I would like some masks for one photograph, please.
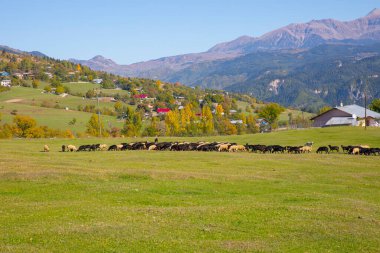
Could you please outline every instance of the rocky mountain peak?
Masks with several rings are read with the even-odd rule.
[[[96,63],[110,66],[113,65],[117,65],[113,60],[105,58],[105,57],[101,55],[97,55],[95,56],[88,61],[96,62]]]
[[[380,17],[380,8],[375,8],[370,12],[368,13],[366,17],[370,17],[371,18],[376,17]]]

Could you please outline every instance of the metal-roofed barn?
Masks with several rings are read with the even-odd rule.
[[[312,118],[314,127],[342,126],[364,126],[364,119],[367,115],[366,121],[368,126],[379,126],[380,117],[380,113],[375,112],[368,109],[365,113],[365,108],[354,104],[352,105],[342,106],[333,108],[323,113]]]

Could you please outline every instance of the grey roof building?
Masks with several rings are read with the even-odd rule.
[[[312,118],[314,127],[340,126],[348,125],[355,126],[364,125],[365,113],[367,117],[367,125],[374,126],[379,126],[378,122],[380,119],[380,113],[375,112],[370,110],[369,109],[365,112],[365,108],[354,104],[352,105],[342,106],[333,108],[323,113]]]

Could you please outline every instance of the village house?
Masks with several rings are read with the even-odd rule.
[[[92,82],[96,84],[101,84],[103,81],[103,79],[97,78],[95,80],[94,78]]]
[[[271,130],[271,126],[270,124],[267,120],[263,118],[259,118],[258,120],[257,118],[256,125],[259,129],[260,133],[271,132],[272,128]]]
[[[147,99],[148,97],[148,95],[146,94],[137,94],[132,96],[134,97],[132,98],[143,99]]]
[[[3,80],[1,80],[0,85],[4,87],[11,87],[11,80],[5,79]]]
[[[163,115],[161,114],[166,114],[171,111],[170,108],[157,108],[157,113]]]
[[[53,74],[49,72],[44,72],[44,74],[48,76],[49,79],[53,78]]]
[[[19,79],[23,79],[23,75],[24,74],[20,73],[16,72],[18,73],[13,73],[13,76]]]
[[[357,105],[356,104],[344,106],[341,103],[341,106],[333,108],[321,114],[311,118],[314,127],[344,126],[365,126],[365,121],[367,122],[367,126],[379,126],[380,117],[380,113],[378,113]]]
[[[34,74],[30,72],[24,72],[23,75],[23,79],[33,79],[34,78]]]
[[[243,124],[243,120],[230,120],[230,123],[233,124]]]
[[[1,71],[0,73],[0,77],[7,77],[11,75],[9,73],[5,71]]]

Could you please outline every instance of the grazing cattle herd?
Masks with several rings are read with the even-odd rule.
[[[300,146],[263,145],[258,144],[254,145],[247,144],[245,145],[240,145],[236,143],[224,142],[158,142],[156,138],[155,142],[140,142],[116,144],[108,146],[107,144],[98,144],[82,145],[77,148],[75,145],[62,145],[61,150],[63,152],[103,151],[113,151],[136,150],[146,150],[153,151],[151,150],[164,151],[206,151],[229,152],[243,152],[266,153],[289,153],[294,154],[311,153],[313,149],[313,142],[308,142],[304,145]],[[344,153],[356,155],[380,155],[380,148],[371,148],[367,145],[351,145],[345,146],[341,145],[341,148]],[[340,147],[329,145],[318,147],[315,153],[323,153],[328,154],[333,152],[340,153]],[[49,147],[44,144],[44,152],[49,152]]]

